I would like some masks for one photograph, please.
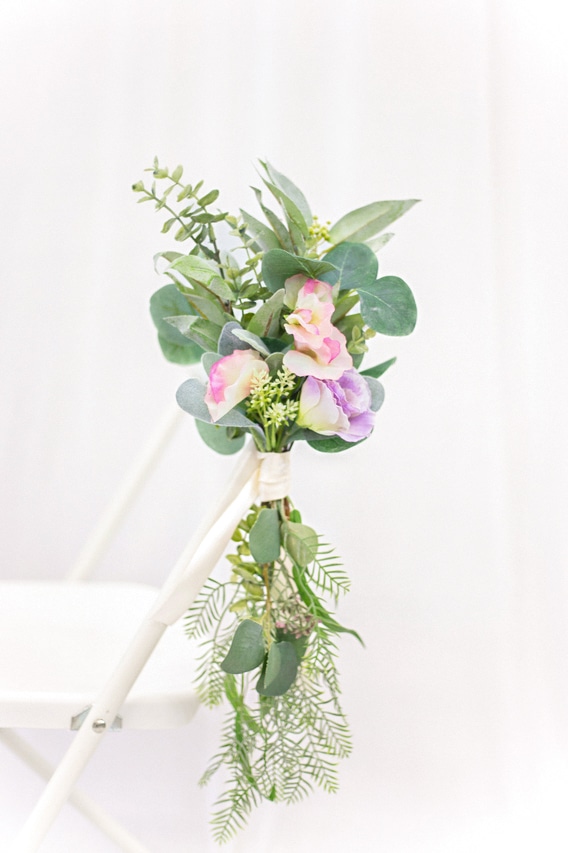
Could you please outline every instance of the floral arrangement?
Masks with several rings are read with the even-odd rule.
[[[191,243],[189,254],[167,250],[154,258],[170,281],[151,297],[150,308],[163,354],[172,362],[190,364],[201,360],[208,382],[188,378],[177,391],[178,404],[194,418],[203,441],[218,453],[231,454],[241,450],[248,432],[261,453],[286,453],[296,441],[306,441],[316,452],[333,453],[348,450],[369,438],[385,393],[378,379],[395,362],[394,358],[361,370],[368,340],[377,334],[396,336],[412,333],[416,320],[416,306],[410,287],[397,276],[378,277],[377,253],[394,235],[384,231],[417,201],[379,201],[351,211],[332,225],[313,216],[303,192],[267,162],[259,162],[260,179],[280,208],[279,215],[266,205],[260,189],[253,189],[266,224],[242,209],[237,217],[213,207],[220,192],[183,182],[181,165],[171,172],[156,160],[151,170],[154,181],[149,189],[141,180],[132,189],[168,215],[161,231],[175,230],[175,241]],[[252,506],[233,534],[234,552],[227,556],[230,571],[225,581],[210,580],[191,607],[186,620],[187,634],[204,642],[196,686],[202,701],[211,708],[227,701],[228,713],[219,751],[202,778],[204,784],[223,767],[228,783],[213,816],[214,837],[221,843],[233,835],[261,800],[296,802],[317,785],[331,792],[337,789],[337,760],[349,755],[352,740],[342,708],[336,662],[338,633],[358,634],[340,624],[330,610],[349,588],[349,579],[329,545],[307,524],[288,495]],[[230,251],[219,247],[231,239],[237,243]]]

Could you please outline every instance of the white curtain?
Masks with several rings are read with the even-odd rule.
[[[320,218],[329,219],[375,199],[417,197],[424,200],[396,225],[397,238],[382,251],[382,271],[405,277],[416,293],[421,317],[411,338],[374,340],[373,357],[399,359],[385,379],[387,398],[372,440],[348,454],[325,458],[302,446],[294,453],[294,494],[307,520],[335,544],[353,578],[353,591],[340,607],[341,621],[358,626],[367,643],[364,652],[347,638],[340,643],[345,700],[355,739],[354,756],[342,764],[339,795],[318,794],[296,807],[263,807],[228,851],[351,850],[399,853],[566,850],[567,630],[566,538],[568,405],[566,391],[567,256],[565,230],[567,107],[566,15],[560,3],[501,0],[353,0],[349,3],[249,0],[98,0],[5,0],[0,16],[2,310],[0,314],[0,520],[3,578],[62,577],[110,494],[175,393],[184,372],[162,360],[146,305],[158,285],[151,256],[172,244],[150,204],[138,206],[130,188],[157,155],[171,167],[183,162],[186,176],[220,188],[222,205],[253,210],[254,158],[265,156],[303,188]],[[221,718],[203,711],[187,731],[108,737],[82,783],[158,851],[212,850],[207,814],[220,787],[198,790],[196,781],[216,747]],[[97,574],[102,578],[136,578],[158,585],[233,464],[205,449],[189,420]],[[31,807],[40,785],[7,754],[0,763],[0,841],[9,838]],[[44,849],[111,850],[70,808],[54,827]],[[65,735],[35,733],[34,741],[57,756],[68,741]]]

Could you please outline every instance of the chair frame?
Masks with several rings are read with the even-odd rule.
[[[274,490],[273,475],[263,478],[263,464],[266,455],[258,453],[250,441],[241,454],[224,492],[205,518],[175,564],[157,596],[156,601],[139,626],[121,660],[93,700],[71,745],[55,769],[23,739],[10,729],[0,729],[0,740],[26,763],[48,781],[43,792],[11,849],[12,853],[35,853],[68,799],[123,850],[132,853],[150,853],[140,842],[86,795],[75,789],[76,783],[105,734],[111,727],[131,689],[167,628],[178,620],[190,606],[222,555],[239,521],[259,496],[264,500],[284,496],[286,490],[281,477]],[[125,478],[89,538],[66,579],[69,583],[82,582],[88,578],[108,547],[121,522],[145,484],[184,415],[177,408],[167,414],[140,457]]]

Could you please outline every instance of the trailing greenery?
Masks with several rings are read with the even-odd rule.
[[[199,696],[209,708],[228,700],[229,706],[219,749],[200,781],[205,785],[217,771],[224,770],[227,787],[216,803],[212,822],[215,839],[225,842],[243,825],[254,806],[263,799],[293,803],[301,799],[317,785],[330,793],[338,789],[337,761],[351,752],[351,740],[348,725],[340,704],[336,636],[343,626],[330,627],[320,614],[327,611],[318,592],[336,599],[349,588],[349,581],[332,549],[322,544],[312,528],[303,525],[288,499],[260,507],[254,506],[232,535],[237,551],[227,557],[233,573],[224,583],[210,579],[188,612],[185,625],[189,637],[202,639],[202,656],[199,663],[196,682]],[[300,592],[294,578],[300,571],[304,586]],[[258,563],[257,554],[273,557],[269,562]]]

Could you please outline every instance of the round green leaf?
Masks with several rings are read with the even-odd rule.
[[[324,256],[324,260],[336,265],[337,270],[326,273],[320,279],[332,285],[339,284],[339,290],[345,290],[356,289],[367,284],[371,284],[376,280],[378,271],[378,261],[373,251],[367,246],[362,243],[343,242],[334,248]]]
[[[260,512],[250,532],[249,540],[249,544],[252,556],[256,562],[261,564],[274,562],[280,556],[280,533],[279,514],[277,509],[263,508]]]
[[[361,300],[361,313],[365,322],[374,330],[385,335],[396,336],[402,336],[410,334],[415,327],[417,316],[417,307],[411,290],[403,280],[395,276],[385,276],[373,283],[358,288]]]
[[[262,626],[251,620],[244,620],[237,628],[227,655],[221,664],[221,669],[226,673],[237,674],[253,670],[261,664],[265,655],[265,650]]]
[[[232,429],[233,433],[236,428],[229,428],[221,426],[217,424],[209,424],[203,421],[195,420],[196,426],[199,433],[204,442],[217,453],[225,455],[230,455],[236,453],[243,447],[245,440],[245,434],[241,432],[234,437],[229,437],[229,433]]]
[[[298,667],[298,656],[292,644],[286,641],[281,642],[273,642],[268,653],[266,664],[256,686],[258,693],[265,696],[279,696],[284,694],[292,685],[296,678]]]

